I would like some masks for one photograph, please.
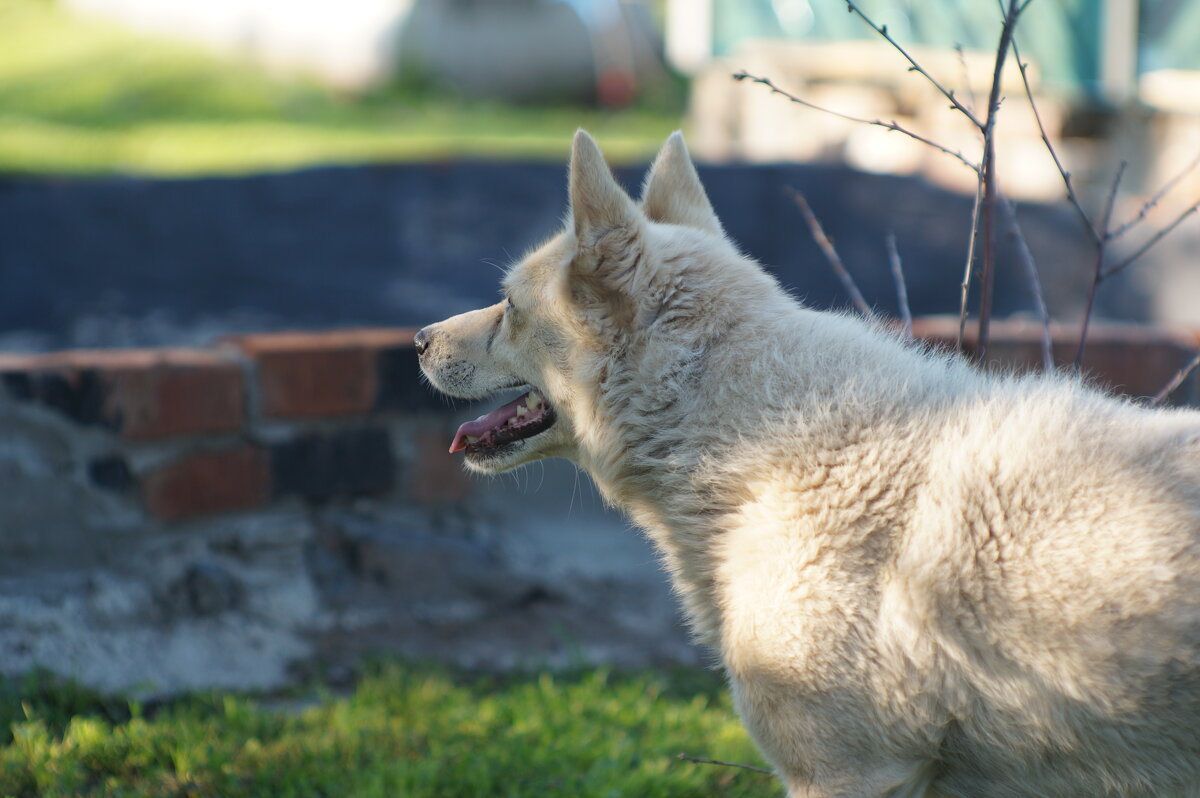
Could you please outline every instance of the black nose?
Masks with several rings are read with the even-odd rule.
[[[427,328],[423,328],[414,335],[414,346],[417,352],[418,356],[423,356],[428,348],[431,337]]]

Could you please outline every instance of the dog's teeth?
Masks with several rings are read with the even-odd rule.
[[[516,408],[516,416],[521,417],[529,413],[525,406],[519,404]]]
[[[536,409],[542,403],[542,397],[535,391],[530,391],[527,401],[529,409]]]

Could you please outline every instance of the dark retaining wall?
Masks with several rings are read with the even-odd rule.
[[[454,163],[321,168],[288,174],[181,180],[113,179],[0,181],[0,348],[51,349],[77,346],[198,345],[231,331],[385,325],[419,326],[495,299],[498,269],[559,227],[566,203],[565,167],[551,163]],[[815,307],[844,306],[846,299],[783,188],[792,186],[804,191],[872,304],[894,313],[896,297],[886,262],[884,237],[894,231],[903,259],[914,314],[956,313],[972,200],[913,179],[857,173],[844,167],[812,165],[702,165],[700,172],[730,237],[774,271],[785,285]],[[1026,235],[1044,274],[1048,302],[1055,317],[1072,318],[1084,300],[1091,250],[1069,210],[1032,205],[1020,209]],[[1100,293],[1100,315],[1129,319],[1145,318],[1145,303],[1134,288],[1115,279]],[[1000,317],[1032,308],[1022,272],[1003,263],[998,273],[996,309]],[[633,190],[641,183],[642,168],[624,168],[618,175]],[[1002,234],[1002,260],[1007,263],[1009,239]]]

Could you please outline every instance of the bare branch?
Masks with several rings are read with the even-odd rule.
[[[1137,215],[1114,230],[1108,236],[1110,240],[1119,237],[1145,219],[1147,215],[1177,184],[1200,164],[1200,155],[1198,155],[1187,167],[1165,183],[1157,193],[1144,203]]]
[[[985,125],[976,116],[972,111],[965,106],[955,97],[954,92],[946,89],[919,64],[887,31],[886,25],[880,26],[873,21],[851,0],[847,0],[848,9],[862,19],[874,30],[887,41],[911,64],[909,71],[914,71],[920,74],[945,97],[950,101],[951,107],[959,111],[978,128],[982,131]]]
[[[978,174],[979,166],[970,161],[960,152],[952,150],[903,127],[893,120],[888,122],[878,119],[873,120],[850,115],[812,103],[779,88],[770,78],[755,76],[742,71],[732,74],[733,79],[740,81],[747,80],[764,85],[774,93],[778,94],[797,104],[853,122],[875,126],[898,132],[955,158]]]
[[[972,86],[964,52],[964,49],[960,43],[956,43],[953,48],[957,54],[962,73],[962,81],[967,90],[971,109],[973,113],[977,104],[977,99]]]
[[[1110,267],[1104,271],[1102,277],[1107,278],[1130,266],[1187,218],[1200,209],[1200,200],[1197,200],[1168,225],[1155,235],[1134,253],[1122,261]]]
[[[961,287],[959,328],[956,349],[960,352],[964,352],[964,340],[966,323],[968,315],[968,306],[969,290],[973,272],[973,267],[977,237],[979,215],[982,202],[983,181],[978,184],[973,208],[966,261]]]
[[[769,775],[775,775],[774,772],[768,769],[746,764],[728,762],[696,757],[681,752],[676,755],[676,759],[696,763],[739,768]]]
[[[1085,227],[1093,239],[1094,243],[1099,243],[1100,236],[1076,195],[1071,179],[1071,174],[1064,167],[1047,133],[1039,111],[1028,79],[1027,70],[1028,64],[1022,61],[1015,37],[1010,41],[1014,54],[1017,60],[1020,73],[1027,97],[1035,118],[1043,142],[1065,184],[1068,199],[1080,217]]]
[[[986,362],[995,270],[995,241],[993,220],[997,190],[995,176],[995,152],[994,131],[999,109],[1003,67],[1009,50],[1014,28],[1019,16],[1017,0],[1009,0],[1003,23],[994,66],[992,83],[988,101],[986,122],[982,127],[984,138],[984,151],[982,175],[983,183],[983,203],[981,211],[984,240],[980,308],[978,327],[977,355],[980,362]]]
[[[1128,162],[1122,161],[1116,173],[1105,203],[1104,212],[1099,231],[1099,238],[1096,244],[1093,279],[1088,291],[1081,326],[1079,341],[1072,367],[1077,371],[1081,368],[1086,345],[1086,341],[1098,287],[1104,278],[1104,260],[1106,244],[1109,239],[1108,230],[1115,201],[1124,172]]]
[[[1115,175],[1114,180],[1106,200],[1102,222],[1100,231],[1103,238],[1108,239],[1111,237],[1109,233],[1109,227],[1113,210],[1115,206],[1115,202],[1124,173],[1128,165],[1127,161],[1122,160]]]
[[[1149,405],[1158,405],[1165,401],[1187,378],[1200,364],[1200,352],[1198,352],[1189,363],[1179,370],[1172,380],[1151,399]]]
[[[1049,314],[1043,298],[1037,268],[1031,252],[1021,230],[1014,204],[1005,198],[1000,205],[1006,212],[1010,226],[1010,234],[1017,248],[1018,258],[1023,266],[1030,288],[1036,312],[1042,325],[1041,347],[1043,370],[1050,373],[1054,368],[1052,342]]]
[[[825,233],[819,221],[801,192],[788,186],[787,191],[807,221],[814,239],[822,250],[835,273],[849,294],[853,303],[862,314],[870,319],[875,318],[875,313],[867,303],[849,272],[844,265],[832,242]]]
[[[885,239],[888,252],[889,262],[896,287],[899,310],[903,324],[903,339],[908,340],[912,339],[913,320],[908,300],[906,282],[903,274],[901,261],[898,251],[894,233],[889,232]]]

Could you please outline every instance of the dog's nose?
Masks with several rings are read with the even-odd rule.
[[[413,340],[414,346],[419,357],[424,355],[428,348],[431,336],[430,337],[429,328],[423,328],[416,333]]]

